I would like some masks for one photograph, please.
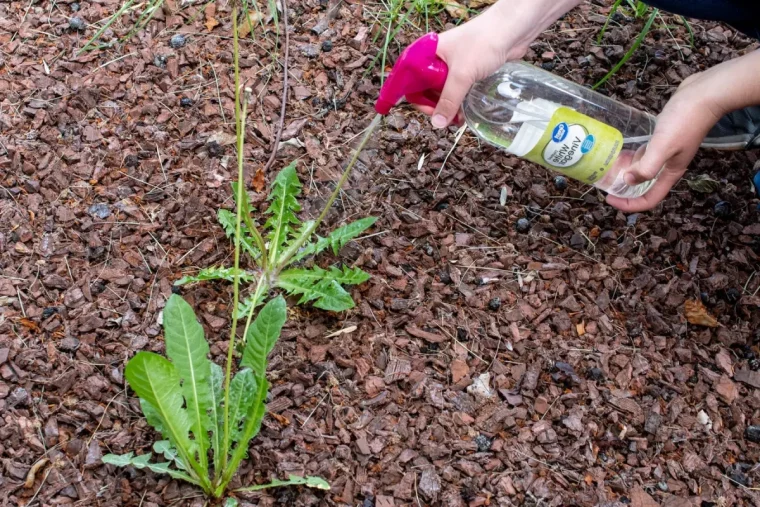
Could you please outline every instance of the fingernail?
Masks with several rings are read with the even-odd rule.
[[[445,128],[446,127],[448,122],[444,116],[439,114],[435,114],[432,118],[431,122],[434,128],[439,129]]]

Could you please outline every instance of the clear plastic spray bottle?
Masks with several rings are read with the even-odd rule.
[[[628,185],[624,180],[625,170],[642,156],[655,128],[656,119],[653,115],[633,108],[594,91],[523,62],[508,62],[492,75],[474,84],[465,99],[463,106],[467,126],[481,139],[510,153],[577,180],[596,187],[618,197],[633,198],[644,195],[656,181],[652,180],[636,185]],[[434,106],[446,80],[449,68],[436,55],[438,36],[433,33],[421,38],[408,47],[400,57],[382,89],[376,105],[377,112],[384,115],[404,97],[411,103]],[[721,141],[706,139],[702,146],[721,147]]]

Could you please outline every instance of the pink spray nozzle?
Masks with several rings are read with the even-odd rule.
[[[403,51],[381,89],[375,108],[379,114],[386,115],[403,97],[409,102],[420,105],[435,106],[446,81],[448,70],[446,63],[437,56],[438,34],[430,33],[418,39]]]

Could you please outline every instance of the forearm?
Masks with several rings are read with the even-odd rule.
[[[715,92],[716,96],[714,99],[717,103],[722,114],[738,110],[746,107],[760,105],[760,51],[756,50],[741,57],[720,64],[707,72],[714,72],[712,79],[716,80]]]
[[[512,45],[518,44],[527,46],[562,16],[583,2],[583,0],[498,0],[488,11],[488,20],[496,26],[504,26],[504,21],[509,20],[511,26],[519,26],[527,28],[518,34],[503,32],[503,42]],[[515,34],[520,39],[514,40]]]

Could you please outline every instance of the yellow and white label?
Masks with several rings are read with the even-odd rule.
[[[588,184],[592,184],[600,180],[616,160],[622,148],[623,137],[620,131],[604,123],[565,107],[561,107],[554,112],[547,128],[538,144],[523,157],[528,160]]]

